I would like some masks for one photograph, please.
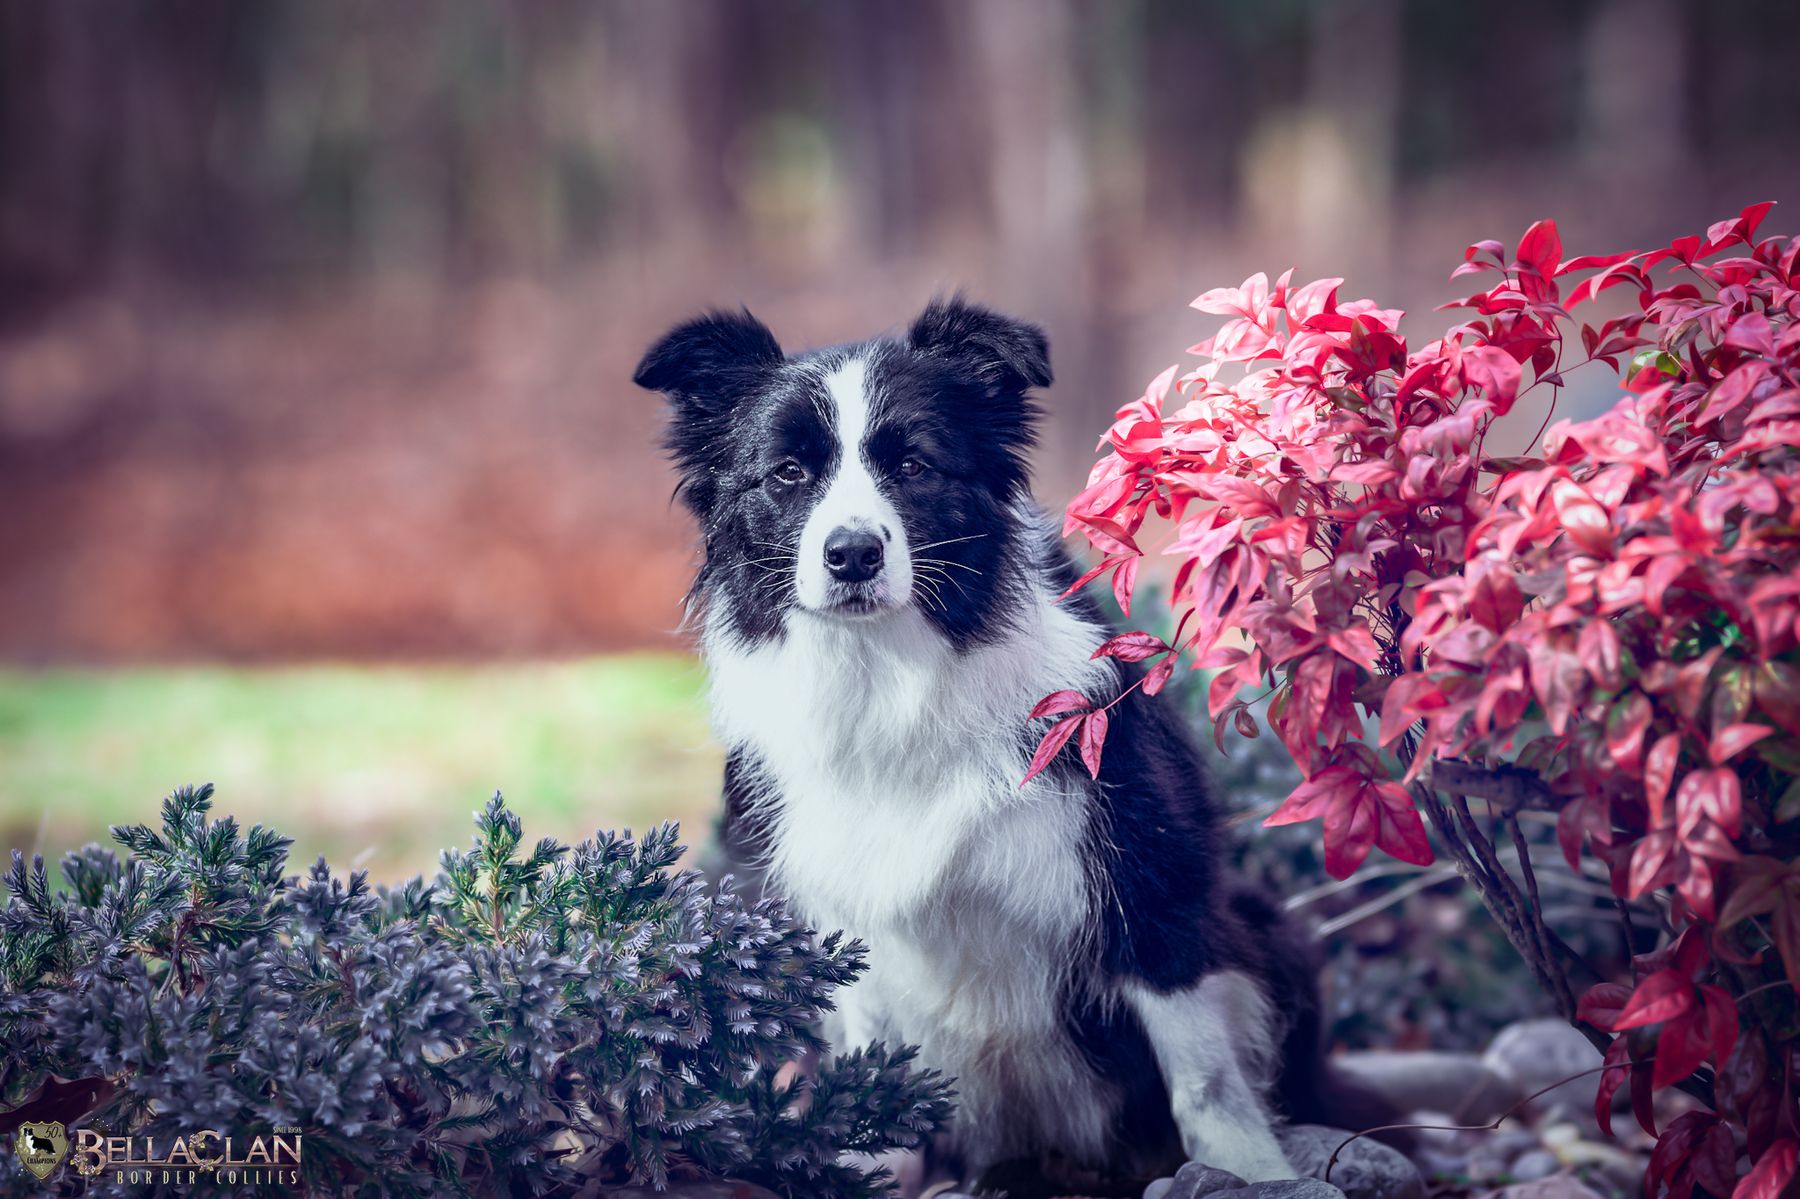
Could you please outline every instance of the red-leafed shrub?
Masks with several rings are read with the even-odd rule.
[[[1455,271],[1493,284],[1456,304],[1469,318],[1411,350],[1393,309],[1338,298],[1339,279],[1297,286],[1262,276],[1199,296],[1193,307],[1227,318],[1186,375],[1172,367],[1120,411],[1087,487],[1068,505],[1066,531],[1086,534],[1128,612],[1139,559],[1153,533],[1176,562],[1173,641],[1135,633],[1101,649],[1148,665],[1136,686],[1160,690],[1179,660],[1212,670],[1210,711],[1254,736],[1258,706],[1305,776],[1267,824],[1322,820],[1328,870],[1345,877],[1376,847],[1412,863],[1433,860],[1423,816],[1562,1010],[1608,1049],[1598,1114],[1627,1081],[1637,1114],[1654,1135],[1653,1091],[1678,1084],[1707,1103],[1663,1128],[1647,1181],[1651,1194],[1775,1197],[1795,1174],[1800,1053],[1800,657],[1800,238],[1757,238],[1766,203],[1657,251],[1565,259],[1554,223],[1533,224],[1511,256],[1499,242],[1478,242]],[[1564,973],[1566,948],[1545,922],[1519,814],[1554,811],[1559,844],[1572,868],[1597,859],[1628,916],[1667,930],[1662,950],[1636,958],[1634,984],[1601,984],[1576,1003]],[[1597,362],[1620,377],[1620,398],[1602,417],[1550,424],[1568,373]],[[1103,752],[1105,712],[1065,698],[1044,738],[1052,751],[1073,738],[1092,770]],[[1491,457],[1485,445],[1497,419],[1524,405],[1544,423],[1524,456]],[[1587,324],[1570,314],[1588,303],[1619,313]]]

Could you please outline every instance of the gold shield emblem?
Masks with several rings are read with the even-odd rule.
[[[40,1180],[44,1180],[67,1157],[68,1143],[65,1126],[62,1122],[22,1123],[15,1137],[15,1150],[23,1166]]]

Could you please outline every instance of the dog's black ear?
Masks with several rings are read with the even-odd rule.
[[[956,297],[933,300],[913,323],[907,337],[914,348],[964,362],[996,393],[1022,392],[1028,388],[1049,386],[1052,381],[1047,338],[1039,327]]]
[[[679,409],[692,404],[704,412],[716,413],[729,409],[746,389],[783,361],[783,353],[770,330],[746,310],[735,313],[712,312],[673,328],[648,350],[633,374],[635,384],[670,395]]]

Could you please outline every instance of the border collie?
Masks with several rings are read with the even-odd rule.
[[[1139,669],[1091,654],[1114,630],[1082,595],[1056,602],[1078,571],[1028,492],[1027,463],[1037,410],[1028,392],[1051,383],[1047,341],[1038,328],[958,299],[931,303],[903,335],[790,355],[749,312],[710,314],[675,328],[645,354],[634,381],[668,396],[680,495],[698,519],[706,551],[689,602],[701,620],[715,726],[727,749],[725,842],[817,929],[843,929],[869,946],[869,971],[843,995],[834,1032],[845,1045],[880,1039],[918,1044],[921,1061],[955,1078],[959,1114],[935,1152],[960,1177],[1048,1156],[1121,1178],[1149,1178],[1191,1157],[1257,1181],[1294,1176],[1272,1130],[1273,1113],[1317,1119],[1324,1079],[1312,952],[1263,898],[1228,875],[1200,758],[1174,706],[1133,691],[1114,710],[1102,774],[1091,780],[1071,750],[1025,787],[1019,784],[1046,723],[1026,715],[1046,693],[1072,687],[1101,702],[1129,688]]]

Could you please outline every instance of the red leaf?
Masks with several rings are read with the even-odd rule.
[[[1757,229],[1770,209],[1775,206],[1775,201],[1762,201],[1747,206],[1741,211],[1739,219],[1743,226],[1739,231],[1746,240],[1753,240]]]
[[[1078,691],[1063,689],[1055,692],[1041,700],[1029,713],[1029,718],[1037,718],[1075,711],[1083,711],[1093,707],[1090,701]]]
[[[1709,678],[1714,665],[1722,652],[1722,647],[1715,647],[1680,668],[1676,676],[1673,698],[1677,709],[1689,719],[1695,719]]]
[[[1580,850],[1584,834],[1600,845],[1609,844],[1611,837],[1611,806],[1609,798],[1603,793],[1595,792],[1576,797],[1565,804],[1557,819],[1557,840],[1565,858],[1573,871],[1580,873]]]
[[[1651,1086],[1659,1091],[1688,1077],[1706,1060],[1710,1046],[1698,1019],[1685,1018],[1667,1020],[1658,1035]]]
[[[1071,715],[1064,718],[1052,726],[1042,739],[1030,762],[1028,771],[1021,781],[1021,788],[1048,767],[1085,719],[1083,715]]]
[[[1361,776],[1351,767],[1343,765],[1332,765],[1319,770],[1303,781],[1274,812],[1263,821],[1264,827],[1273,827],[1317,819],[1323,816],[1328,805],[1340,794],[1360,786]]]
[[[1125,617],[1130,617],[1132,597],[1141,558],[1135,556],[1126,559],[1114,573],[1112,581],[1113,593]]]
[[[1490,345],[1477,345],[1463,349],[1460,360],[1460,373],[1464,384],[1480,387],[1498,415],[1504,415],[1510,410],[1517,396],[1521,375],[1519,363],[1504,351]]]
[[[1599,1080],[1595,1103],[1595,1114],[1597,1123],[1606,1135],[1612,1136],[1611,1116],[1613,1096],[1630,1075],[1628,1038],[1620,1035],[1611,1042],[1603,1058],[1604,1069]]]
[[[1592,987],[1583,995],[1578,1005],[1577,1017],[1604,1031],[1613,1031],[1616,1021],[1632,994],[1632,988],[1622,983],[1604,982]]]
[[[1519,245],[1517,259],[1520,264],[1530,266],[1546,277],[1554,276],[1562,251],[1562,245],[1555,222],[1551,220],[1543,220],[1535,223],[1527,230]]]
[[[1092,778],[1097,779],[1100,772],[1102,753],[1108,730],[1109,716],[1105,709],[1093,712],[1082,720],[1078,751]]]
[[[1758,667],[1753,676],[1753,688],[1756,704],[1761,714],[1772,720],[1786,732],[1800,737],[1800,668],[1786,662],[1772,661]]]
[[[1678,825],[1683,841],[1690,841],[1703,820],[1709,820],[1720,826],[1728,836],[1735,838],[1741,833],[1742,809],[1741,786],[1737,775],[1732,770],[1717,768],[1692,772],[1685,777],[1677,791],[1676,802]]]
[[[1594,556],[1609,557],[1612,551],[1613,537],[1610,520],[1604,508],[1585,490],[1571,481],[1559,480],[1553,485],[1551,494],[1559,524],[1566,535],[1584,552]]]
[[[1600,619],[1587,622],[1578,639],[1577,652],[1581,664],[1607,688],[1618,687],[1622,648],[1620,639],[1611,621]]]
[[[1169,652],[1171,647],[1154,635],[1140,631],[1132,631],[1114,636],[1103,643],[1091,653],[1091,660],[1107,657],[1113,657],[1125,662],[1140,662],[1161,653]]]
[[[1678,845],[1673,829],[1659,829],[1651,832],[1640,840],[1631,854],[1627,882],[1627,898],[1635,899],[1655,888],[1673,881],[1673,861]]]
[[[1354,625],[1346,629],[1330,632],[1327,637],[1328,644],[1342,656],[1374,673],[1378,670],[1378,647],[1370,630],[1364,625]]]
[[[1444,707],[1447,701],[1433,679],[1419,671],[1400,675],[1389,683],[1383,696],[1378,742],[1382,746],[1390,745],[1427,713]]]
[[[1411,795],[1397,783],[1386,781],[1375,783],[1366,793],[1372,802],[1379,805],[1379,822],[1376,843],[1384,852],[1402,861],[1421,866],[1430,865],[1435,860],[1423,822],[1416,809]]]
[[[1505,249],[1504,244],[1495,239],[1485,239],[1469,245],[1465,250],[1465,261],[1471,261],[1479,254],[1486,253],[1497,261],[1504,257]]]
[[[1684,976],[1673,970],[1660,970],[1640,982],[1613,1025],[1617,1032],[1674,1019],[1694,1009],[1696,1002],[1694,985]]]
[[[1613,704],[1608,712],[1605,735],[1608,751],[1619,766],[1628,772],[1637,773],[1641,762],[1643,739],[1652,719],[1652,708],[1647,698],[1641,692],[1633,691]]]
[[[1057,597],[1058,602],[1081,589],[1119,561],[1114,558],[1108,558],[1086,572]]]
[[[1146,695],[1155,696],[1162,690],[1172,675],[1176,660],[1173,654],[1159,661],[1149,669],[1145,676],[1142,688]]]
[[[1354,793],[1349,799],[1333,804],[1324,813],[1323,835],[1326,868],[1331,877],[1342,880],[1356,871],[1367,857],[1377,838],[1379,819],[1374,805],[1360,802]]]
[[[1788,902],[1776,904],[1771,919],[1771,932],[1776,947],[1783,960],[1790,981],[1800,990],[1800,896],[1793,896],[1790,891]]]
[[[1692,1178],[1714,1196],[1726,1196],[1732,1188],[1736,1173],[1735,1165],[1738,1152],[1730,1127],[1723,1121],[1714,1121],[1690,1159]]]
[[[1110,555],[1138,556],[1141,552],[1127,531],[1110,519],[1071,513],[1072,517],[1078,522],[1092,545],[1103,552]]]
[[[1709,757],[1715,766],[1720,766],[1744,749],[1772,733],[1774,729],[1765,725],[1743,723],[1731,725],[1718,731],[1710,742]]]
[[[1725,929],[1750,916],[1772,912],[1782,896],[1783,884],[1791,868],[1770,858],[1757,856],[1748,858],[1732,870],[1732,889],[1719,914],[1718,921],[1720,929]]]
[[[1723,338],[1723,345],[1767,356],[1773,356],[1775,352],[1774,333],[1768,317],[1764,314],[1751,312],[1740,316],[1734,320]]]
[[[1225,754],[1224,736],[1228,725],[1228,717],[1234,724],[1236,715],[1248,708],[1243,701],[1233,701],[1213,716],[1213,736],[1216,748],[1221,755]]]
[[[1630,1097],[1633,1113],[1641,1128],[1652,1137],[1657,1137],[1654,1097],[1652,1082],[1652,1066],[1646,1062],[1634,1062],[1630,1074]]]
[[[1644,776],[1647,802],[1649,806],[1651,828],[1660,828],[1666,823],[1664,806],[1680,751],[1680,735],[1671,732],[1658,739],[1651,748],[1646,760]]]
[[[1709,1113],[1690,1111],[1678,1115],[1665,1130],[1654,1147],[1644,1178],[1645,1193],[1670,1199],[1690,1199],[1694,1181],[1691,1174],[1691,1161],[1696,1148],[1705,1132],[1716,1123],[1717,1117]]]
[[[1723,1069],[1738,1039],[1740,1024],[1736,1004],[1728,992],[1717,986],[1702,984],[1699,989],[1702,1005],[1701,1024],[1708,1042],[1709,1051],[1716,1065]]]
[[[1577,270],[1585,269],[1608,268],[1636,257],[1634,253],[1623,252],[1607,255],[1583,255],[1559,264],[1555,273],[1559,276]]]
[[[1750,1172],[1742,1178],[1732,1193],[1731,1199],[1778,1199],[1784,1189],[1795,1177],[1797,1164],[1800,1160],[1800,1144],[1792,1138],[1784,1138],[1769,1147],[1757,1160]]]
[[[1709,859],[1720,855],[1710,852],[1710,848],[1697,847],[1692,841],[1685,845],[1689,852],[1680,861],[1686,865],[1686,875],[1677,880],[1677,891],[1699,920],[1710,922],[1716,919],[1715,888],[1715,871]]]

